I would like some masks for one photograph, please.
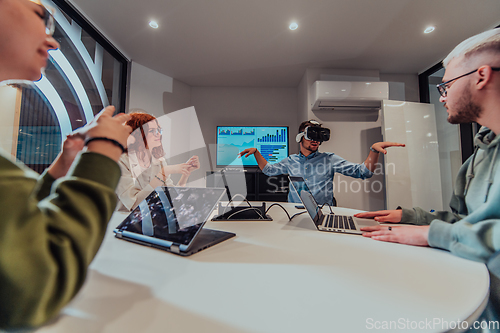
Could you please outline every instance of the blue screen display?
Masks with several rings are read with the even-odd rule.
[[[287,157],[289,153],[288,136],[288,127],[284,126],[217,126],[217,152],[216,154],[217,166],[258,166],[257,162],[254,156],[244,157],[238,158],[238,154],[245,149],[250,148],[257,148],[266,160],[270,163],[276,163]]]

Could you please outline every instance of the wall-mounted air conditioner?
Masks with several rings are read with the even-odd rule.
[[[382,100],[389,100],[389,86],[387,82],[354,82],[332,81],[316,81],[311,88],[311,92],[312,104],[311,102],[312,111],[325,110],[369,110],[378,111],[381,107]]]

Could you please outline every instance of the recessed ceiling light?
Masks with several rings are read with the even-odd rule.
[[[298,24],[296,22],[292,22],[289,26],[289,29],[292,30],[296,30],[298,28]]]
[[[157,22],[153,20],[152,19],[149,23],[149,26],[155,29],[157,29],[159,27]]]
[[[435,29],[435,27],[431,26],[427,27],[424,31],[424,33],[428,34],[429,33],[433,32]]]

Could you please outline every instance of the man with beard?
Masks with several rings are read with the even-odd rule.
[[[493,238],[500,229],[500,167],[497,167],[500,137],[496,134],[500,133],[500,29],[497,28],[472,37],[459,44],[442,62],[446,70],[442,83],[437,86],[441,95],[440,100],[447,109],[449,122],[453,124],[476,122],[482,126],[474,140],[475,146],[474,154],[463,164],[459,172],[450,204],[451,212],[446,211],[429,213],[420,208],[380,211],[356,214],[357,217],[372,218],[380,222],[407,223],[419,226],[394,226],[390,228],[381,226],[367,227],[364,236],[378,240],[425,246],[432,246],[448,250],[459,256],[478,261],[486,262],[493,252],[500,249],[500,243]]]
[[[372,145],[368,156],[362,164],[352,163],[333,153],[329,153],[319,152],[318,149],[322,142],[319,138],[314,139],[307,136],[307,128],[322,128],[321,124],[314,120],[309,120],[301,123],[299,127],[299,133],[296,139],[300,146],[300,153],[292,155],[275,164],[270,164],[255,147],[244,150],[238,155],[247,157],[253,154],[255,157],[259,166],[263,173],[269,176],[274,176],[282,174],[288,174],[291,176],[298,176],[303,178],[310,189],[315,199],[320,205],[327,204],[332,206],[336,206],[336,201],[333,194],[333,180],[335,173],[340,173],[347,176],[364,179],[372,177],[374,171],[377,165],[379,154],[381,152],[387,154],[385,148],[393,146],[405,146],[403,144],[388,142],[379,142]],[[295,192],[290,191],[288,198],[289,202],[301,203],[300,199]]]
[[[451,212],[445,211],[430,213],[418,208],[380,211],[356,214],[357,217],[372,218],[380,222],[415,224],[411,226],[380,226],[361,228],[367,232],[363,235],[376,240],[440,248],[464,258],[486,263],[491,273],[491,300],[486,312],[499,314],[500,304],[498,297],[500,289],[500,204],[500,156],[498,152],[500,148],[500,70],[500,27],[472,37],[459,44],[442,62],[446,70],[442,83],[437,86],[441,96],[440,100],[447,109],[449,122],[454,124],[476,122],[482,126],[474,140],[475,146],[474,154],[463,164],[458,174],[450,204]]]

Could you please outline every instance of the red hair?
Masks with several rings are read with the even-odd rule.
[[[125,124],[131,127],[132,127],[132,131],[134,131],[139,128],[151,121],[156,119],[155,117],[149,114],[142,112],[134,112],[129,114],[132,117]]]
[[[128,114],[132,117],[125,123],[132,128],[132,133],[131,135],[135,137],[135,142],[129,146],[127,150],[133,151],[141,155],[146,153],[139,148],[145,147],[149,150],[148,144],[146,138],[146,134],[149,129],[148,123],[154,120],[159,125],[155,117],[147,113],[143,112],[133,112]],[[157,159],[164,156],[164,151],[162,146],[153,148],[152,154]],[[144,145],[140,144],[141,136]],[[137,131],[138,128],[141,131]]]

